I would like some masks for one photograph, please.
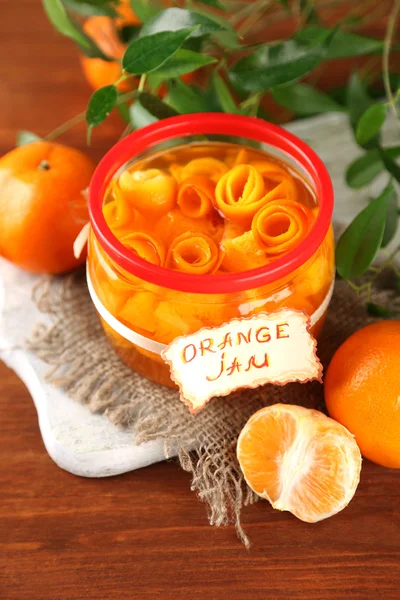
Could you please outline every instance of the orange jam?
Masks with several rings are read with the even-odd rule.
[[[157,284],[135,274],[109,255],[92,230],[90,235],[88,272],[90,289],[107,335],[121,359],[133,369],[159,383],[173,387],[168,368],[159,351],[177,337],[193,333],[204,327],[216,327],[233,319],[287,307],[304,311],[310,316],[313,335],[318,335],[322,325],[334,275],[334,247],[331,227],[316,251],[302,264],[270,282],[247,289],[237,289],[233,280],[229,292],[211,284],[255,269],[267,271],[292,256],[312,231],[319,212],[319,202],[313,188],[300,171],[280,158],[249,146],[223,142],[191,142],[155,152],[126,164],[113,175],[105,190],[102,212],[116,245],[136,258],[171,274],[171,283]],[[177,273],[187,277],[208,278],[208,292],[176,288],[173,282]]]

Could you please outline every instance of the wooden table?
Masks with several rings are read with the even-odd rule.
[[[24,386],[4,365],[0,367],[0,600],[134,600],[179,598],[200,600],[335,599],[381,600],[400,599],[400,473],[364,462],[360,487],[351,505],[338,516],[315,525],[306,525],[288,514],[273,511],[265,501],[243,510],[243,523],[254,544],[247,552],[237,540],[233,527],[216,529],[208,525],[205,508],[190,491],[190,478],[173,462],[160,464],[122,476],[101,480],[80,479],[60,470],[47,455],[40,438],[34,406]],[[28,129],[43,135],[82,110],[90,92],[80,72],[77,55],[72,44],[54,33],[44,17],[39,0],[0,0],[2,55],[0,70],[0,143],[2,152],[12,149],[17,129]],[[98,158],[119,134],[122,125],[113,120],[95,135],[92,153]],[[84,129],[76,128],[64,136],[63,141],[84,149]]]

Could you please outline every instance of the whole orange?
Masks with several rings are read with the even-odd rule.
[[[127,2],[123,2],[118,8],[118,11],[121,16],[115,19],[104,16],[96,16],[88,18],[85,22],[83,28],[86,33],[97,45],[104,54],[109,58],[113,60],[106,61],[99,58],[92,58],[85,56],[81,57],[82,68],[87,80],[93,89],[113,84],[120,78],[122,71],[120,61],[125,51],[127,45],[123,43],[118,32],[125,26],[135,26],[141,23]],[[122,91],[127,91],[137,86],[137,80],[132,78],[118,84],[118,88]]]
[[[138,25],[140,22],[133,11],[130,8],[123,5],[118,10],[123,10],[124,14],[120,19],[113,20],[111,17],[91,17],[85,21],[83,28],[87,34],[107,57],[114,60],[105,61],[100,58],[90,58],[86,56],[81,57],[82,68],[86,78],[93,89],[113,84],[122,76],[122,70],[120,61],[125,51],[126,46],[119,37],[119,29],[127,25]],[[118,84],[118,89],[122,91],[127,91],[133,87],[133,82],[131,78],[129,81],[124,81]]]
[[[127,47],[120,37],[120,33],[125,26],[140,26],[141,22],[130,6],[129,0],[123,0],[118,7],[119,17],[114,19],[106,16],[94,16],[87,19],[83,26],[84,31],[98,46],[105,56],[113,60],[106,61],[99,58],[92,58],[82,55],[80,59],[83,71],[86,78],[91,87],[95,90],[101,87],[114,84],[122,75],[121,59]],[[117,84],[117,88],[123,93],[137,88],[140,79],[132,77]],[[189,85],[193,82],[201,79],[201,69],[196,74],[192,73],[183,74],[180,78]],[[161,85],[157,92],[159,97],[164,97],[167,91],[166,85]],[[167,0],[163,0],[162,5],[167,7],[172,4]]]
[[[85,191],[88,186],[96,164],[91,158],[79,151],[60,144],[39,141],[14,149],[0,159],[0,255],[22,268],[35,273],[61,273],[69,270],[84,262],[85,256],[76,261],[73,254],[73,241],[89,218]]]
[[[355,437],[363,455],[372,461],[387,467],[400,468],[400,320],[379,322],[368,326],[351,335],[336,352],[329,366],[325,379],[325,400],[329,414],[348,429]]]

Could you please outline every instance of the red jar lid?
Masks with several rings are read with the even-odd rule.
[[[120,141],[103,157],[93,175],[89,190],[89,209],[91,225],[99,242],[109,257],[128,272],[148,282],[164,287],[181,291],[204,294],[231,293],[257,288],[274,282],[289,275],[311,258],[321,245],[328,231],[331,222],[333,209],[333,186],[328,172],[322,161],[310,147],[296,136],[281,128],[258,118],[220,113],[198,113],[169,118],[155,123],[134,132]],[[281,151],[293,159],[305,170],[313,184],[319,203],[319,212],[315,223],[308,235],[297,247],[279,259],[265,266],[243,272],[218,275],[199,275],[187,274],[156,266],[142,259],[126,249],[110,230],[103,215],[102,209],[104,197],[109,184],[116,172],[125,164],[143,152],[163,142],[177,138],[202,134],[235,136],[264,143]]]

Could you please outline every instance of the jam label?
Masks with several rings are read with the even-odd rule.
[[[162,353],[163,359],[169,364],[172,378],[180,388],[181,399],[189,406],[192,413],[198,412],[213,396],[225,396],[240,388],[254,388],[268,383],[280,385],[295,381],[303,383],[313,380],[322,380],[322,366],[316,354],[317,342],[311,334],[309,317],[304,312],[290,309],[284,309],[271,313],[261,313],[250,318],[235,319],[219,327],[202,329],[193,334],[176,338]]]

